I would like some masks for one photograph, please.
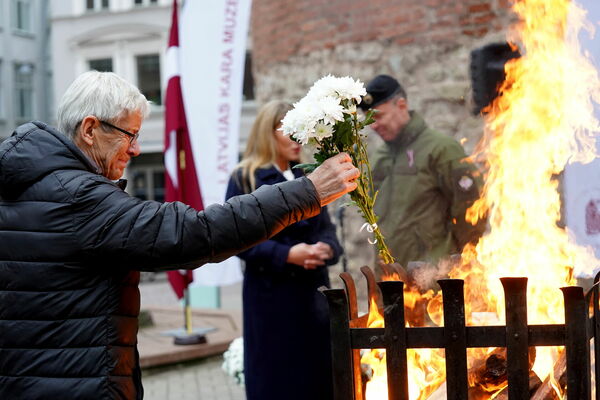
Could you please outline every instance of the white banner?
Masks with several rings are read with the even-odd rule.
[[[243,79],[249,18],[251,9],[251,0],[213,0],[209,2],[194,0],[188,0],[183,5],[180,22],[181,83],[197,173],[205,207],[215,203],[223,203],[227,184],[231,173],[238,160],[238,148]],[[212,286],[226,285],[240,281],[242,277],[238,259],[233,257],[223,263],[207,265],[195,270],[193,285]]]
[[[566,166],[564,188],[566,219],[567,226],[574,235],[578,244],[594,247],[596,258],[600,258],[600,159],[597,158],[589,164],[583,165],[578,163]],[[592,38],[586,31],[580,34],[582,49],[590,53],[596,67],[600,72],[600,39],[597,31]],[[588,12],[587,19],[595,25],[596,30],[600,29],[600,2],[596,0],[578,0],[577,3],[583,6]],[[600,109],[596,106],[596,118],[600,119]],[[597,142],[598,154],[600,154],[600,143]]]

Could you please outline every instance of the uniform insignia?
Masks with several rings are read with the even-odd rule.
[[[468,176],[464,175],[463,175],[458,182],[458,184],[464,191],[468,191],[472,186],[474,182],[472,178]]]
[[[414,163],[414,151],[413,149],[409,149],[408,151],[407,149],[408,164],[409,167],[413,167]]]
[[[363,95],[362,101],[367,105],[369,105],[373,103],[373,99],[372,95],[368,94],[367,93],[364,97]]]

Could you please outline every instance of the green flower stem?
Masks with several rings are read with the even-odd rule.
[[[384,240],[384,237],[379,228],[376,224],[378,219],[373,210],[376,194],[374,191],[372,175],[365,143],[361,139],[359,132],[358,120],[356,114],[353,117],[353,126],[355,141],[355,146],[349,152],[354,164],[360,169],[360,176],[357,183],[358,185],[357,189],[350,194],[351,198],[359,208],[366,222],[374,227],[373,232],[380,257],[384,263],[389,264],[395,262]]]
[[[303,168],[306,172],[311,172],[329,158],[343,151],[349,154],[353,163],[360,171],[360,175],[357,181],[358,187],[350,195],[351,199],[358,207],[365,221],[370,225],[374,235],[379,254],[383,262],[388,264],[395,262],[384,240],[384,236],[376,225],[378,217],[372,212],[377,195],[374,189],[372,175],[365,142],[359,131],[365,126],[373,122],[372,113],[368,112],[366,120],[359,122],[356,113],[350,116],[346,114],[343,121],[336,122],[332,136],[316,141],[318,151],[314,155],[316,163],[302,164],[295,167]],[[342,105],[346,108],[351,104],[351,100],[343,100]],[[354,107],[357,105],[353,100]]]

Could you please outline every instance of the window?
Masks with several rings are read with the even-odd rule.
[[[132,173],[133,186],[132,195],[142,200],[153,200],[161,202],[165,202],[165,195],[164,170],[154,167],[156,168],[136,168]]]
[[[32,32],[31,9],[31,0],[13,0],[13,10],[14,14],[13,21],[15,29],[22,32]]]
[[[141,55],[136,57],[137,72],[138,80],[138,87],[148,100],[158,105],[162,104],[161,94],[160,67],[160,62],[159,55],[155,54],[150,55]]]
[[[134,6],[153,5],[157,4],[159,2],[156,0],[134,0]]]
[[[105,58],[101,59],[93,59],[88,62],[90,71],[91,70],[96,70],[102,72],[113,72],[112,58]]]
[[[33,65],[28,63],[17,63],[15,66],[15,108],[16,118],[20,121],[27,121],[33,119]]]
[[[254,82],[252,70],[252,54],[249,52],[246,53],[245,61],[243,83],[243,100],[252,100],[255,98],[254,91]]]
[[[132,173],[133,179],[133,191],[132,195],[142,200],[149,200],[148,185],[148,175],[146,170],[137,170]]]
[[[130,184],[127,188],[128,192],[134,196],[144,200],[152,200],[164,202],[165,196],[165,185],[164,174],[163,153],[144,153],[139,156],[132,159],[128,167],[128,176],[130,179]]]
[[[110,6],[109,0],[85,0],[85,7],[87,11],[94,11],[107,10],[111,7]]]

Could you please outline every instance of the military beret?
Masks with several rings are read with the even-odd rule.
[[[367,84],[366,88],[367,94],[363,96],[359,107],[364,110],[367,110],[385,102],[389,100],[396,95],[400,94],[402,97],[406,97],[405,91],[398,81],[391,76],[382,74],[375,77]]]

